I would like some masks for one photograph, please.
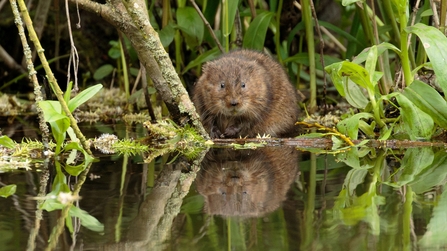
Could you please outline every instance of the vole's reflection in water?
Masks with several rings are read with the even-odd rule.
[[[261,148],[252,150],[210,149],[202,163],[202,168],[199,173],[196,182],[198,192],[203,196],[205,201],[204,212],[210,215],[218,215],[226,217],[231,216],[236,216],[244,218],[256,217],[260,217],[277,209],[286,198],[286,194],[297,175],[298,171],[298,160],[299,152],[293,148],[279,147],[273,148]]]

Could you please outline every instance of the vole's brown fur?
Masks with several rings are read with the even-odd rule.
[[[193,101],[200,116],[202,123],[212,138],[223,137],[254,137],[259,134],[269,134],[274,137],[287,136],[294,132],[294,127],[299,111],[297,105],[296,91],[289,81],[288,76],[280,65],[266,54],[249,50],[236,50],[224,55],[217,59],[209,62],[204,65],[202,74],[195,86],[193,96]]]

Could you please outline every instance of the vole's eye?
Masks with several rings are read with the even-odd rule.
[[[225,88],[225,84],[226,83],[222,82],[220,84],[221,89]]]
[[[243,88],[247,87],[246,86],[245,82],[241,82],[241,87]]]

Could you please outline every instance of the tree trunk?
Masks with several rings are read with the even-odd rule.
[[[132,0],[126,1],[114,0],[110,0],[105,4],[101,4],[88,0],[69,0],[70,3],[77,4],[81,8],[97,14],[115,27],[128,37],[138,54],[140,60],[153,81],[155,87],[165,103],[174,121],[180,125],[190,124],[197,129],[199,133],[207,139],[210,138],[201,123],[198,115],[193,104],[190,99],[176,72],[168,55],[164,49],[159,39],[158,33],[154,30],[150,23],[146,5],[144,0]]]

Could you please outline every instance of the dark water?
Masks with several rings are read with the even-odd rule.
[[[144,162],[150,156],[107,156],[96,153],[100,161],[92,164],[88,173],[76,177],[68,175],[63,165],[51,160],[46,167],[40,162],[28,171],[22,170],[0,173],[0,187],[16,183],[18,192],[7,198],[0,198],[0,250],[45,250],[57,225],[67,219],[72,219],[74,234],[64,225],[55,250],[444,250],[447,245],[447,193],[443,193],[447,172],[447,153],[442,149],[426,148],[384,152],[380,150],[368,151],[354,169],[330,154],[311,155],[291,148],[276,147],[247,150],[211,149],[203,159],[200,170],[194,168],[191,161],[173,154],[159,157],[149,163]],[[36,222],[36,205],[41,187],[45,185],[46,192],[51,194],[61,182],[63,176],[69,188],[76,189],[76,183],[85,178],[80,191],[81,199],[73,204],[82,211],[83,226],[73,217],[64,217],[63,209],[43,210],[42,220]]]

